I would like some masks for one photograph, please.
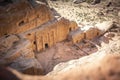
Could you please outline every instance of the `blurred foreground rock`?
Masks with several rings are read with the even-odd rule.
[[[84,57],[78,60],[74,60],[67,63],[62,63],[56,66],[52,72],[48,74],[48,76],[52,76],[53,78],[53,80],[57,80],[55,79],[60,80],[86,80],[86,79],[90,80],[88,79],[93,80],[119,80],[120,78],[120,63],[119,65],[120,61],[120,54],[104,54],[101,53],[97,54],[93,54],[89,56]]]
[[[102,53],[105,51],[98,53],[91,54],[93,55],[86,56],[82,58],[75,60],[70,61],[66,63],[62,63],[57,65],[52,72],[49,73],[45,76],[30,76],[21,74],[13,70],[10,70],[21,80],[40,80],[38,79],[43,80],[87,80],[85,79],[90,80],[120,80],[120,54],[116,54],[112,53],[110,54]]]

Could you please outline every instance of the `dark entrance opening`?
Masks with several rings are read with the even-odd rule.
[[[49,48],[48,43],[45,43],[45,48]]]
[[[71,30],[73,29],[69,28],[69,32],[73,31]]]
[[[84,32],[84,39],[86,39],[86,34]]]
[[[19,26],[22,26],[24,23],[24,21],[21,21],[19,24]]]

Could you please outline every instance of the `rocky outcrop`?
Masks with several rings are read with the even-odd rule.
[[[0,54],[4,54],[1,56],[0,62],[0,65],[5,66],[5,65],[9,65],[10,63],[10,67],[11,67],[19,71],[27,74],[38,75],[43,74],[43,70],[42,67],[39,62],[35,59],[35,55],[32,49],[31,42],[29,40],[25,39],[19,39],[19,41],[17,36],[17,40],[15,35],[11,35],[13,36],[9,36],[6,40],[6,37],[4,41],[3,39],[4,46],[6,46],[4,51],[4,49],[3,48],[1,52],[3,52]],[[13,38],[13,41],[11,41],[11,38]],[[7,41],[7,44],[4,43]],[[8,43],[9,42],[11,43]]]
[[[9,50],[7,49],[10,49],[14,43],[15,42],[19,40],[19,38],[17,36],[13,35],[7,35],[0,38],[0,50],[1,56],[3,52],[4,53],[7,51]],[[4,55],[5,54],[3,54],[3,55]]]
[[[10,63],[19,58],[19,57],[30,58],[34,58],[34,52],[32,52],[32,49],[29,41],[24,39],[20,40],[18,42],[14,43],[14,45],[5,53],[7,53],[4,58],[8,63]]]
[[[120,78],[120,73],[119,75],[120,71],[120,64],[117,63],[120,63],[120,54],[116,54],[110,53],[112,54],[106,54],[102,51],[103,52],[96,53],[89,56],[84,57],[77,60],[73,60],[66,63],[62,63],[56,66],[53,71],[48,74],[47,76],[50,76],[54,78],[51,80],[67,80],[65,79],[70,80],[84,80],[88,79],[93,80],[119,80]]]

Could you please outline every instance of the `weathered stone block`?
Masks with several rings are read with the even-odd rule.
[[[73,44],[77,43],[83,40],[85,36],[85,33],[79,29],[78,29],[74,31],[69,34],[68,39],[68,40],[72,41]]]
[[[74,21],[70,21],[69,30],[69,32],[77,29],[78,27],[77,23]]]
[[[90,28],[89,30],[85,31],[85,39],[90,40],[95,38],[95,37],[99,36],[100,32],[101,31],[96,28]]]
[[[15,42],[19,40],[19,38],[17,36],[13,35],[7,35],[0,38],[0,54],[1,52],[0,56],[1,54],[0,58],[2,55],[5,55],[4,52],[5,54],[7,50],[11,48],[14,43]]]
[[[70,21],[66,19],[62,18],[62,20],[61,18],[57,24],[57,33],[58,35],[56,36],[60,36],[57,38],[57,41],[62,41],[66,39],[68,35],[69,31]]]

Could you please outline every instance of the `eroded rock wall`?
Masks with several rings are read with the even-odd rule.
[[[9,5],[1,6],[0,7],[0,36],[6,35],[9,34],[16,34],[27,31],[36,27],[37,27],[42,24],[52,19],[53,18],[52,14],[50,10],[51,9],[46,6],[47,5],[35,3],[35,6],[32,6],[31,2],[26,0],[22,0],[18,2],[8,3],[7,4]]]

